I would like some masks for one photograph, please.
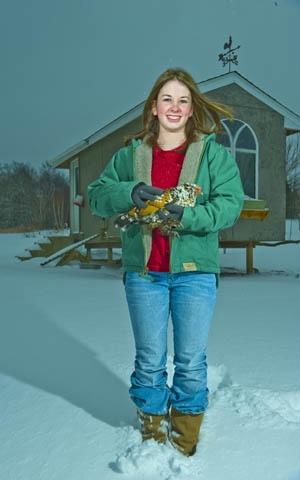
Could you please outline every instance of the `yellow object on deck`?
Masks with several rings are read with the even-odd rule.
[[[240,218],[247,219],[253,219],[264,220],[267,216],[269,213],[269,209],[267,208],[263,208],[265,209],[244,209],[241,211]]]

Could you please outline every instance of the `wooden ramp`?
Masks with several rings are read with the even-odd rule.
[[[75,259],[81,260],[83,261],[87,259],[87,256],[82,255],[80,252],[74,252],[77,248],[83,245],[87,242],[101,235],[101,233],[98,233],[91,236],[76,242],[73,242],[72,244],[65,247],[47,257],[48,258],[39,264],[43,266],[61,257],[62,257],[56,266],[61,266],[66,264]]]

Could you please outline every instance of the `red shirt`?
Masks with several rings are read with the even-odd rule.
[[[162,150],[157,144],[153,148],[152,170],[151,173],[152,186],[164,189],[177,186],[187,146],[186,140],[183,144],[171,150]],[[161,234],[158,228],[152,229],[152,248],[149,260],[147,266],[149,270],[167,272],[169,271],[169,264],[170,252],[169,237]]]

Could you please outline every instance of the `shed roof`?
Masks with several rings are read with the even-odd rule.
[[[236,71],[232,71],[206,80],[198,83],[201,92],[206,93],[219,88],[232,84],[236,84],[255,97],[279,113],[284,117],[284,124],[287,134],[298,132],[300,128],[300,116],[298,115],[244,77]],[[58,167],[68,160],[72,157],[118,129],[142,115],[144,104],[144,100],[131,109],[99,129],[92,134],[76,144],[72,146],[51,160],[52,167]]]

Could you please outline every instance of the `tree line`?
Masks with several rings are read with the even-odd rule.
[[[287,192],[286,201],[286,214],[287,218],[295,218],[300,219],[300,134],[288,136],[287,138],[286,149],[286,181],[287,185],[286,194]]]
[[[10,164],[0,164],[0,228],[24,227],[30,229],[59,229],[69,226],[70,204],[70,190],[68,178],[61,172],[51,166],[50,162],[45,161],[38,171],[31,165],[21,162],[14,162]],[[298,217],[300,209],[300,135],[287,139],[286,160],[287,206],[287,217]]]
[[[300,135],[293,135],[294,138],[287,138],[286,151],[286,164],[287,182],[292,192],[293,191],[300,191]]]
[[[66,227],[69,223],[69,183],[67,178],[47,161],[42,164],[38,171],[32,166],[23,162],[14,162],[10,164],[0,164],[0,228],[4,229],[14,227],[18,227],[42,229],[55,228],[57,229]]]

